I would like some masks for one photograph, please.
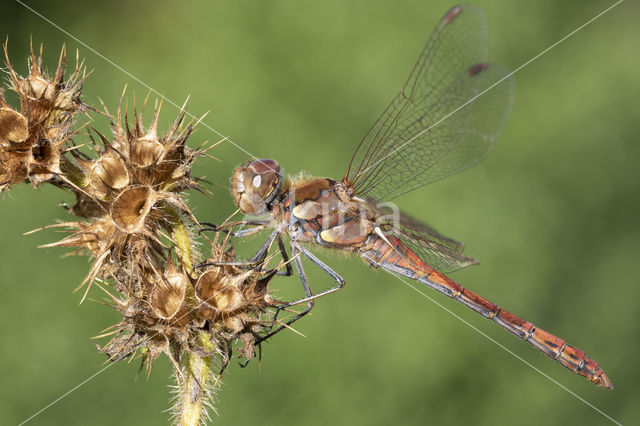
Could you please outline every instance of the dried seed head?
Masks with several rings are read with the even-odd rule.
[[[42,183],[48,181],[61,174],[60,167],[60,161],[62,145],[64,145],[65,141],[54,143],[47,139],[42,139],[39,143],[34,145],[31,149],[31,158],[29,170],[29,179],[35,187]]]
[[[132,179],[143,185],[148,185],[172,192],[179,192],[189,188],[202,189],[190,178],[191,165],[200,152],[192,150],[186,147],[186,142],[193,129],[192,122],[184,126],[184,112],[180,113],[167,133],[162,135],[158,135],[158,123],[161,105],[156,106],[150,126],[146,131],[141,120],[144,110],[139,114],[134,111],[133,127],[129,127],[126,112],[122,112],[122,102],[112,123],[113,140],[109,143],[126,159]]]
[[[131,150],[130,155],[132,163],[140,167],[149,167],[156,164],[161,158],[165,150],[164,146],[159,141],[152,139],[143,138],[135,140]]]
[[[162,277],[156,281],[151,296],[151,304],[155,313],[159,318],[167,320],[174,319],[184,304],[187,288],[190,283],[188,276],[184,273],[176,269],[171,260],[170,260]],[[177,322],[184,322],[189,320],[188,315],[183,315],[175,320]]]
[[[159,279],[156,272],[163,269],[162,265],[167,258],[167,247],[176,246],[180,252],[190,252],[190,247],[178,244],[172,234],[174,225],[185,220],[196,221],[181,197],[181,191],[190,187],[198,187],[190,179],[190,168],[196,153],[183,147],[190,129],[186,130],[180,127],[182,113],[167,135],[158,136],[157,131],[158,110],[154,116],[151,128],[144,133],[141,116],[136,115],[132,131],[126,122],[122,124],[119,108],[118,118],[112,122],[114,132],[112,141],[97,132],[99,144],[93,139],[96,158],[92,159],[77,149],[69,148],[61,165],[61,178],[66,186],[76,194],[77,203],[70,209],[75,215],[94,220],[89,226],[76,225],[71,227],[83,233],[94,232],[107,242],[100,252],[91,251],[96,258],[92,271],[85,281],[88,289],[95,277],[110,278],[110,274],[128,285],[119,285],[118,291],[122,290],[135,297],[166,299],[166,295],[155,288],[166,284],[166,278]],[[164,301],[162,306],[156,306],[160,316],[168,316],[172,311],[172,304]],[[174,174],[166,175],[167,163],[171,163],[171,170],[178,168],[183,172],[177,185]],[[85,244],[84,240],[73,239],[74,243]],[[103,233],[101,229],[109,230]]]
[[[195,288],[197,298],[206,308],[212,308],[212,313],[228,313],[239,309],[244,306],[245,300],[238,286],[238,280],[232,275],[231,275],[221,267],[214,266],[202,274],[197,281]]]
[[[77,201],[70,211],[84,220],[55,225],[70,230],[65,239],[47,246],[73,247],[73,254],[90,254],[95,260],[81,287],[86,284],[85,297],[93,282],[109,294],[108,304],[122,313],[123,320],[112,328],[113,339],[102,349],[113,361],[129,357],[142,348],[142,355],[149,368],[160,353],[166,353],[175,364],[180,353],[187,351],[204,356],[219,354],[228,363],[234,341],[242,339],[242,355],[250,359],[255,351],[253,338],[270,322],[263,317],[273,303],[268,294],[267,284],[274,273],[264,271],[260,265],[246,270],[231,266],[213,267],[202,270],[193,267],[199,258],[194,249],[192,223],[198,223],[181,197],[184,190],[192,189],[203,190],[191,176],[192,163],[204,151],[188,149],[186,143],[193,130],[193,122],[185,123],[182,110],[166,133],[158,133],[160,105],[156,106],[150,126],[146,129],[135,107],[131,124],[120,106],[115,117],[109,116],[113,132],[108,138],[97,132],[90,134],[93,152],[70,141],[70,130],[75,117],[87,109],[79,98],[85,75],[81,64],[64,82],[65,54],[63,49],[55,75],[51,78],[42,71],[42,56],[36,57],[32,50],[30,71],[27,77],[19,77],[7,60],[12,89],[20,96],[20,110],[9,107],[0,93],[0,190],[26,179],[35,185],[48,181],[73,192]],[[234,254],[218,244],[212,244],[213,258],[233,262]]]
[[[129,173],[124,162],[119,156],[114,153],[107,153],[92,161],[89,169],[87,173],[88,182],[91,187],[90,192],[97,197],[102,198],[108,195],[110,191],[114,192],[125,188],[130,182]]]
[[[226,330],[233,334],[239,334],[246,328],[246,324],[242,317],[247,315],[233,315],[231,316],[227,316],[222,319],[223,325]]]
[[[12,88],[20,97],[22,113],[28,118],[30,125],[41,125],[44,131],[48,130],[48,136],[58,140],[66,138],[66,132],[69,128],[75,115],[84,111],[86,107],[80,100],[80,96],[85,76],[84,65],[76,58],[76,68],[68,77],[67,81],[64,80],[64,73],[66,65],[66,51],[64,47],[61,52],[55,74],[51,77],[45,74],[42,69],[42,45],[37,58],[31,45],[31,61],[30,74],[26,77],[22,77],[16,74],[8,58],[7,46],[5,45],[5,54],[8,70],[11,78]]]
[[[220,354],[224,368],[229,361],[234,347],[239,347],[239,355],[251,360],[255,355],[255,337],[270,324],[270,319],[264,317],[266,308],[274,306],[267,296],[267,284],[273,275],[273,271],[263,271],[261,266],[246,271],[233,266],[211,266],[202,271],[194,270],[195,277],[190,277],[170,250],[163,266],[158,264],[146,270],[139,269],[130,276],[139,277],[141,291],[133,292],[131,284],[114,286],[123,298],[114,298],[112,306],[123,313],[124,321],[115,326],[114,337],[101,349],[114,361],[130,357],[141,347],[143,360],[149,369],[160,353],[165,353],[175,364],[176,354],[186,351],[205,357]],[[212,261],[233,261],[231,254],[214,244]]]
[[[0,179],[0,190],[26,179],[35,186],[55,178],[61,173],[60,160],[76,116],[85,111],[86,107],[79,99],[84,79],[84,68],[77,60],[75,70],[65,82],[64,75],[66,54],[63,47],[55,74],[52,78],[42,71],[42,47],[37,59],[32,47],[30,74],[26,77],[21,77],[15,71],[8,58],[8,53],[6,43],[4,47],[7,69],[10,77],[11,89],[17,93],[20,99],[20,112],[16,111],[7,104],[0,94],[0,148],[2,152],[3,168]]]
[[[0,110],[0,144],[13,143],[19,143],[24,141],[29,136],[27,119],[22,114],[7,107],[2,107]]]
[[[145,221],[158,197],[156,193],[149,187],[144,186],[140,187],[129,188],[123,191],[114,201],[111,210],[111,216],[115,224],[123,231],[129,233],[140,232],[144,232],[145,228]]]
[[[22,151],[5,151],[0,149],[0,191],[7,189],[12,185],[19,183],[25,180],[28,173],[27,162],[29,158],[29,153]]]
[[[12,88],[20,98],[20,108],[13,108],[5,102],[0,89],[0,190],[25,180],[35,185],[48,181],[75,194],[77,202],[68,211],[84,219],[51,226],[69,230],[65,238],[48,246],[72,247],[75,251],[71,254],[87,254],[95,259],[81,287],[85,286],[85,298],[93,283],[108,295],[106,304],[122,313],[122,321],[110,329],[111,340],[101,349],[114,362],[140,353],[149,369],[160,353],[165,353],[178,369],[179,357],[187,352],[203,357],[221,356],[223,368],[229,362],[233,348],[241,340],[240,354],[250,360],[255,354],[255,336],[272,322],[265,317],[267,308],[274,306],[268,295],[267,284],[274,273],[264,271],[261,265],[246,269],[229,266],[200,269],[193,266],[201,259],[195,250],[193,223],[198,224],[182,197],[184,190],[192,189],[203,190],[191,176],[192,162],[205,151],[189,149],[186,145],[194,126],[193,122],[185,123],[185,114],[182,110],[166,133],[157,132],[161,104],[156,104],[151,124],[145,129],[142,118],[135,106],[132,123],[120,106],[114,118],[105,111],[112,124],[112,135],[105,136],[95,131],[88,136],[93,145],[76,144],[70,137],[75,118],[88,109],[79,99],[85,76],[83,66],[77,62],[75,71],[64,81],[65,53],[63,48],[55,75],[50,77],[42,69],[42,52],[37,58],[32,49],[29,75],[20,77],[6,59]],[[213,259],[234,261],[234,253],[212,242]]]

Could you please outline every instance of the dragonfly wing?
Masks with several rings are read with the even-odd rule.
[[[486,18],[481,10],[470,5],[453,7],[443,18],[427,43],[406,84],[367,133],[355,152],[345,178],[351,184],[355,194],[382,200],[387,200],[426,184],[456,173],[477,163],[490,151],[507,118],[512,98],[513,82],[506,70],[501,66],[487,63],[487,31]]]
[[[464,246],[463,244],[441,234],[433,228],[406,215],[389,209],[370,199],[367,203],[378,212],[376,223],[384,234],[393,236],[398,238],[423,261],[433,268],[442,273],[449,273],[479,262],[463,254]]]

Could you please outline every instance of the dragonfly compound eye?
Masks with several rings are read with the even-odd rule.
[[[269,210],[270,204],[279,192],[281,186],[282,178],[279,164],[275,160],[265,159],[251,161],[243,166],[239,166],[235,171],[232,178],[232,192],[236,203],[244,213],[251,214],[261,214]]]

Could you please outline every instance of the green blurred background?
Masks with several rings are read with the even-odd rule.
[[[639,4],[627,1],[517,73],[515,102],[511,118],[492,155],[474,169],[397,199],[403,209],[467,244],[467,252],[482,263],[452,275],[458,282],[583,349],[602,365],[616,387],[612,393],[599,389],[489,322],[443,296],[429,293],[440,303],[624,425],[640,422],[639,328],[640,150],[638,139],[640,80]],[[210,111],[205,122],[257,157],[274,157],[292,174],[304,169],[318,175],[341,177],[355,145],[403,83],[431,31],[451,3],[443,1],[375,1],[124,2],[27,1],[31,7],[178,104],[190,94],[189,111],[198,116]],[[243,370],[234,363],[226,373],[216,406],[215,424],[309,425],[530,424],[608,424],[606,418],[445,311],[385,273],[372,270],[355,257],[323,255],[348,280],[345,290],[318,301],[312,315],[296,324],[306,338],[285,331],[265,345],[261,368],[256,361]],[[3,341],[0,353],[0,424],[17,424],[103,368],[104,356],[96,352],[89,338],[118,320],[116,313],[96,303],[78,304],[81,294],[72,292],[88,271],[88,258],[61,258],[64,250],[35,248],[61,237],[52,231],[22,237],[23,232],[68,217],[59,204],[73,201],[65,194],[48,186],[35,191],[23,184],[1,198],[0,330]],[[171,366],[161,357],[148,380],[137,373],[138,362],[113,365],[31,421],[33,425],[166,424]],[[513,70],[612,4],[608,1],[504,1],[477,1],[489,17],[490,59]],[[9,36],[9,52],[16,69],[25,75],[28,38],[44,43],[47,66],[53,69],[61,44],[78,51],[94,74],[87,80],[83,101],[98,106],[100,96],[113,111],[126,84],[129,98],[143,98],[147,89],[18,3],[5,0],[0,15],[0,37]],[[190,201],[199,219],[218,222],[235,209],[227,188],[232,169],[250,156],[226,142],[212,152],[221,161],[203,160],[195,171],[212,181],[213,196],[191,195]],[[220,137],[201,125],[190,141],[192,146]],[[325,276],[309,266],[308,273],[318,289],[330,285]],[[166,127],[177,111],[167,103],[162,118]],[[297,287],[295,280],[279,279],[277,288]],[[106,122],[97,116],[95,126],[106,131]]]

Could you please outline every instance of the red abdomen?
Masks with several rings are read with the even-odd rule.
[[[508,331],[526,341],[548,356],[572,371],[585,377],[597,385],[612,390],[611,382],[595,361],[588,357],[584,351],[569,345],[563,340],[537,327],[533,324],[501,308],[497,305],[466,289],[432,268],[423,261],[396,237],[388,236],[384,239],[376,234],[371,234],[367,244],[358,250],[359,254],[374,267],[381,267],[392,272],[418,281],[462,303],[476,312],[493,321]]]

